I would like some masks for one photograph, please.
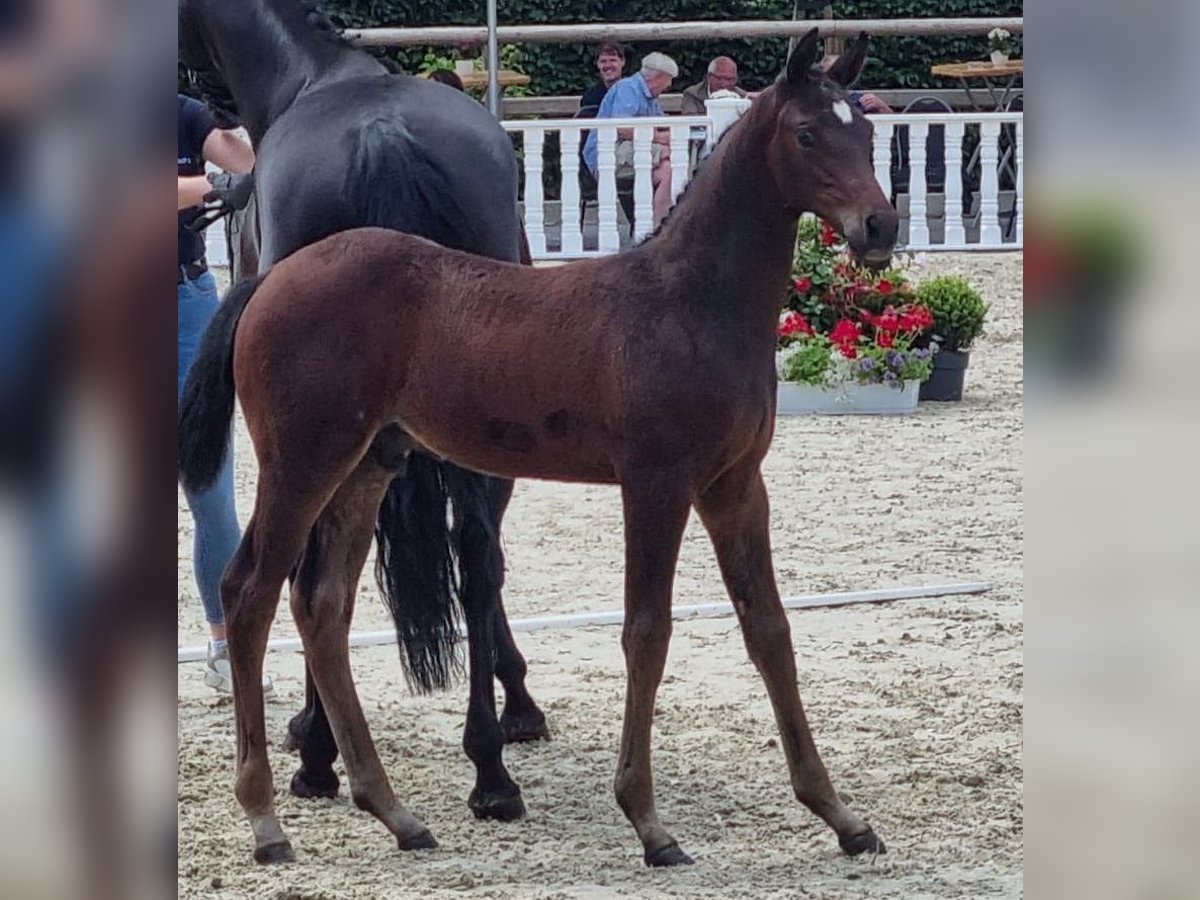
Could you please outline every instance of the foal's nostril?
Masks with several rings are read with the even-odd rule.
[[[897,224],[893,217],[874,213],[867,216],[865,223],[865,229],[867,242],[872,245],[893,245],[896,237]]]

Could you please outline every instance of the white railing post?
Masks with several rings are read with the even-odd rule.
[[[525,210],[525,228],[531,254],[536,257],[543,256],[546,252],[546,242],[544,208],[544,193],[542,179],[544,166],[543,157],[545,130],[539,127],[533,127],[526,130],[524,136]]]
[[[616,211],[617,197],[615,179],[615,146],[617,129],[614,125],[598,124],[596,128],[598,139],[597,177],[598,189],[598,249],[602,252],[616,252],[619,248],[619,240]]]
[[[748,99],[731,97],[727,98],[709,99],[705,101],[707,113],[712,123],[706,150],[711,150],[711,146],[717,142],[729,127],[733,125],[750,107],[752,102]]]
[[[963,167],[962,150],[965,125],[961,119],[954,119],[945,124],[945,153],[946,177],[944,191],[944,243],[949,246],[957,246],[964,245],[966,240],[963,218]]]
[[[909,190],[909,244],[923,249],[929,245],[929,234],[926,197],[927,191],[926,169],[928,122],[923,120],[917,120],[910,123],[908,132],[910,165]]]
[[[579,153],[579,143],[582,129],[571,126],[564,126],[560,131],[560,169],[562,176],[559,194],[561,202],[561,251],[565,254],[580,254],[583,248],[580,221],[579,168],[581,164]]]
[[[672,125],[670,129],[671,197],[672,206],[676,201],[691,177],[690,167],[691,161],[689,151],[690,126]]]
[[[1015,128],[1015,148],[1014,152],[1015,166],[1015,211],[1014,240],[1017,245],[1023,246],[1023,117],[1016,119]]]
[[[892,123],[876,122],[874,130],[872,155],[875,177],[885,197],[890,199],[892,191],[891,176],[891,140],[893,132],[893,127]]]
[[[1003,241],[998,219],[999,198],[998,175],[998,148],[1000,129],[1000,122],[992,119],[981,121],[980,154],[981,175],[980,190],[980,207],[981,211],[980,240],[981,245],[987,247],[998,247]]]
[[[654,131],[652,126],[638,125],[634,130],[633,146],[634,150],[634,220],[632,234],[635,241],[650,233],[653,227],[653,213],[652,198],[653,190],[651,177],[652,163],[651,147]]]

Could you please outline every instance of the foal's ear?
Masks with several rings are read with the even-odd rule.
[[[810,78],[810,72],[817,59],[819,32],[818,28],[812,28],[797,43],[788,60],[786,74],[788,82],[793,85],[801,85]]]
[[[857,80],[865,63],[868,44],[868,36],[866,32],[861,32],[856,40],[835,62],[827,74],[829,78],[844,87],[849,87]]]

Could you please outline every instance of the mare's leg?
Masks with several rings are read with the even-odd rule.
[[[350,668],[348,638],[358,580],[373,538],[375,518],[382,496],[395,473],[368,455],[341,486],[317,519],[307,542],[291,592],[291,609],[303,640],[307,658],[330,725],[341,749],[355,805],[379,818],[395,836],[401,849],[420,849],[437,846],[429,830],[400,803],[393,792],[371,738],[354,685]]]
[[[305,537],[315,514],[307,511],[302,497],[266,472],[260,479],[256,506],[241,543],[223,575],[221,590],[227,629],[234,698],[237,741],[237,771],[235,795],[249,818],[255,840],[255,860],[261,863],[292,861],[294,853],[275,816],[273,779],[267,755],[263,695],[261,687],[263,656],[283,583],[304,545]]]
[[[527,664],[514,640],[503,605],[499,586],[497,586],[494,602],[494,634],[496,643],[495,674],[505,690],[505,705],[500,721],[505,743],[549,739],[545,716],[529,693],[525,683]],[[488,498],[494,533],[497,537],[496,550],[501,580],[503,577],[503,554],[498,542],[500,526],[513,492],[513,481],[493,478],[488,480]]]
[[[336,797],[339,789],[339,779],[332,767],[338,755],[338,749],[322,702],[307,661],[305,668],[306,687],[305,708],[289,721],[284,748],[298,750],[302,763],[291,779],[290,790],[294,795],[304,798],[324,797],[329,798]]]
[[[869,826],[842,802],[833,787],[813,741],[799,695],[790,629],[776,586],[770,549],[767,493],[757,463],[724,474],[695,504],[712,540],[724,581],[740,623],[748,653],[764,680],[775,713],[796,797],[834,830],[844,851],[852,856],[865,851],[884,852],[884,846]]]
[[[626,546],[625,617],[622,640],[627,670],[626,705],[614,788],[618,802],[643,843],[646,864],[656,866],[687,864],[692,861],[660,823],[655,808],[650,760],[650,735],[656,694],[664,669],[671,632],[671,593],[677,557],[690,505],[685,483],[672,476],[637,476],[622,480]]]
[[[502,761],[503,735],[496,713],[493,677],[496,673],[496,622],[499,598],[503,580],[503,558],[495,525],[499,518],[494,509],[501,513],[511,491],[511,483],[496,489],[498,505],[492,503],[493,478],[447,466],[446,477],[451,489],[455,520],[454,537],[458,548],[461,573],[461,598],[466,616],[469,650],[469,701],[462,745],[477,770],[476,782],[467,803],[477,817],[507,821],[522,817],[525,811],[519,788],[509,775]]]

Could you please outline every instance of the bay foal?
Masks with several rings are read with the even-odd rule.
[[[347,639],[356,583],[371,540],[375,511],[389,481],[416,448],[492,476],[619,484],[624,508],[627,693],[615,791],[651,866],[691,862],[657,816],[650,764],[651,719],[671,632],[671,589],[688,510],[695,507],[711,539],[748,648],[772,701],[796,797],[832,827],[846,853],[883,850],[873,830],[840,800],[817,753],[799,697],[789,626],[775,584],[768,529],[768,502],[760,467],[773,435],[776,383],[773,351],[799,214],[809,210],[839,224],[858,257],[875,264],[889,259],[898,220],[872,175],[871,125],[849,105],[845,88],[857,76],[867,49],[864,35],[825,76],[816,70],[816,30],[800,41],[780,81],[762,93],[716,149],[658,235],[628,253],[536,270],[449,250],[419,238],[379,229],[350,230],[301,249],[258,280],[239,284],[226,302],[244,309],[237,325],[209,340],[181,418],[181,458],[185,481],[202,482],[220,460],[235,384],[261,468],[254,512],[223,582],[237,710],[237,796],[250,818],[260,862],[290,860],[293,853],[275,814],[259,679],[268,632],[285,579],[303,552],[313,567],[291,590],[291,608],[345,763],[355,804],[382,819],[403,848],[431,846],[429,830],[396,799],[376,753],[351,678]]]

